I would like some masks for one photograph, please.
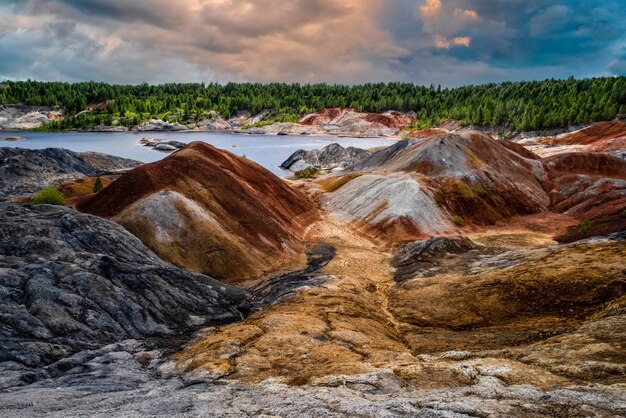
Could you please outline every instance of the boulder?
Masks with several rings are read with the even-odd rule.
[[[457,236],[459,237],[435,237],[425,240],[417,241],[403,245],[396,253],[391,261],[391,266],[397,269],[394,274],[395,280],[402,281],[410,279],[419,274],[422,277],[441,272],[435,267],[440,267],[443,263],[444,259],[451,256],[456,256],[478,248],[476,244],[467,237]]]
[[[132,129],[140,132],[155,131],[181,131],[190,129],[186,126],[182,125],[178,123],[172,123],[161,120],[156,119],[152,119]]]
[[[139,144],[150,147],[154,148],[156,150],[166,152],[171,152],[183,148],[186,144],[182,142],[173,140],[169,141],[165,140],[153,138],[145,137],[139,141]]]
[[[337,168],[346,168],[362,161],[369,157],[371,153],[363,149],[352,147],[344,148],[339,144],[333,143],[320,150],[316,149],[309,151],[299,150],[292,154],[287,160],[282,163],[280,167],[295,172],[311,166],[319,167],[324,170],[331,170]]]
[[[155,145],[154,148],[155,150],[169,152],[174,151],[179,148],[173,146],[166,143],[162,143],[162,144]]]

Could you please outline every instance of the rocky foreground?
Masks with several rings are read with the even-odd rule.
[[[609,417],[626,415],[626,182],[624,161],[612,152],[568,152],[542,157],[518,144],[494,140],[478,132],[430,132],[381,150],[364,151],[331,146],[323,150],[297,153],[282,165],[291,169],[310,167],[322,169],[317,177],[286,183],[250,161],[201,143],[192,143],[158,163],[140,166],[122,175],[100,193],[71,202],[86,215],[69,208],[0,205],[0,382],[0,413],[9,416],[382,416]],[[39,169],[26,164],[21,174]]]
[[[0,202],[30,195],[48,185],[60,185],[69,181],[107,174],[116,174],[137,166],[143,163],[137,161],[94,152],[85,152],[81,153],[59,148],[50,148],[42,150],[33,150],[7,147],[0,149]]]

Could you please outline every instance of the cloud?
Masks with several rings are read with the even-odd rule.
[[[460,46],[469,47],[471,43],[471,37],[456,37],[451,40],[448,40],[438,35],[435,39],[435,46],[440,49],[449,49],[453,46]]]
[[[532,18],[529,23],[530,31],[531,36],[535,37],[548,34],[552,32],[557,32],[563,30],[567,25],[573,12],[572,8],[562,5],[554,5]]]
[[[0,9],[0,53],[0,77],[16,79],[99,80],[125,83],[183,81],[265,81],[351,83],[398,80],[453,85],[505,79],[541,78],[572,74],[581,76],[619,73],[624,61],[620,48],[626,41],[622,23],[626,13],[619,0],[393,0],[132,0],[4,0]]]
[[[441,13],[442,4],[441,0],[425,0],[423,5],[420,8],[421,14],[426,18],[428,18],[439,15],[440,11]]]

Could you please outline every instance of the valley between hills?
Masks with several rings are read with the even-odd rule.
[[[411,132],[389,147],[367,150],[332,145],[320,150],[298,151],[281,165],[293,174],[285,181],[249,159],[196,141],[151,164],[100,154],[51,149],[0,148],[0,413],[7,416],[273,416],[574,417],[626,415],[626,122],[614,119],[555,136],[518,137],[508,142],[485,130],[473,130],[450,123]],[[64,205],[34,205],[31,197],[46,185],[54,185],[64,194]],[[328,124],[346,110],[320,111],[318,124]],[[103,190],[92,192],[98,178]]]

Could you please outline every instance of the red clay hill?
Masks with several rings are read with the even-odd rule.
[[[430,135],[401,141],[388,148],[376,152],[343,175],[324,180],[329,189],[325,202],[326,208],[340,218],[375,237],[388,242],[394,243],[451,233],[464,224],[487,225],[504,222],[516,216],[550,212],[566,215],[571,222],[576,220],[585,228],[593,226],[583,237],[577,227],[571,230],[576,240],[595,233],[603,234],[626,229],[626,162],[608,153],[582,152],[562,154],[542,159],[522,146],[508,141],[498,141],[478,132],[466,132],[459,134],[434,132]],[[562,240],[573,240],[570,236]]]
[[[549,142],[554,145],[583,145],[589,151],[601,151],[606,152],[611,151],[626,150],[626,121],[619,120],[596,123],[586,128],[569,134],[563,135],[550,139]]]
[[[470,132],[463,135],[443,134],[400,141],[388,148],[375,152],[367,159],[353,167],[348,180],[328,197],[326,204],[328,209],[347,221],[365,229],[375,236],[386,241],[400,242],[452,231],[461,223],[489,225],[512,216],[547,211],[551,200],[542,186],[547,176],[544,165],[533,155],[524,150],[517,150],[515,145],[508,146],[479,133]]]
[[[318,217],[318,211],[314,203],[304,194],[291,188],[283,181],[256,163],[201,142],[194,142],[177,152],[158,162],[141,166],[122,176],[97,195],[77,203],[77,208],[82,211],[109,218],[123,225],[163,258],[177,265],[230,282],[242,282],[256,278],[291,261],[299,252],[305,228]]]
[[[409,127],[411,123],[415,121],[415,114],[411,113],[403,113],[395,111],[391,111],[383,113],[361,113],[351,108],[328,108],[316,113],[310,114],[301,119],[299,123],[302,125],[312,126],[319,125],[327,125],[329,124],[340,125],[351,120],[358,119],[390,128],[397,129],[404,129]]]

